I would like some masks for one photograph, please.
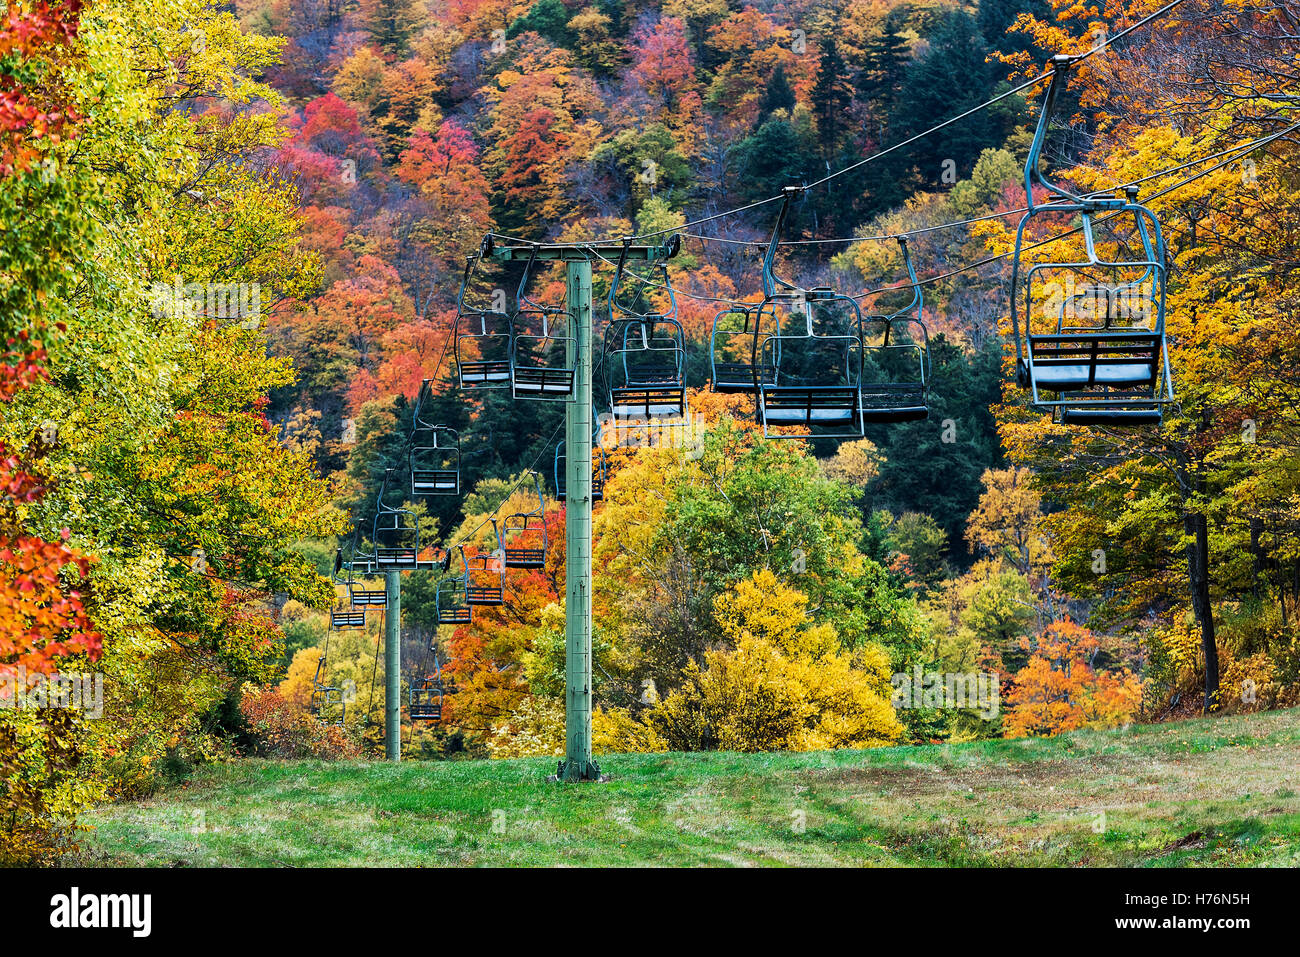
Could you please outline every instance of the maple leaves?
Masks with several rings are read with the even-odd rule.
[[[658,100],[661,108],[665,109],[671,106],[675,98],[693,87],[695,82],[692,54],[686,39],[684,21],[676,17],[663,17],[652,27],[643,28],[633,37],[636,44],[633,56],[632,76],[643,85],[647,93]]]
[[[64,529],[62,542],[49,542],[32,535],[0,535],[0,672],[22,667],[29,673],[50,673],[58,668],[57,658],[83,652],[93,660],[99,656],[101,638],[86,612],[80,591],[65,587],[65,569],[73,569],[83,578],[89,575],[91,560],[65,543],[70,534]],[[0,463],[1,476],[7,463]]]
[[[1101,671],[1093,665],[1102,645],[1101,639],[1087,629],[1068,620],[1055,621],[1039,638],[1033,654],[1025,668],[1016,674],[1008,697],[1007,732],[1010,736],[1045,735],[1083,728],[1109,727],[1131,720],[1141,704],[1142,686],[1140,679],[1126,670],[1115,672]]]
[[[0,440],[0,672],[20,667],[32,673],[47,673],[57,669],[57,658],[80,652],[97,658],[101,639],[87,615],[79,591],[67,585],[73,571],[82,579],[89,574],[90,559],[66,543],[71,534],[64,528],[58,541],[48,541],[23,528],[31,506],[39,502],[47,491],[41,478],[26,469],[33,450],[17,453]],[[70,105],[65,91],[58,83],[46,84],[50,56],[76,38],[82,3],[78,0],[52,5],[43,1],[29,11],[10,4],[0,27],[0,55],[21,66],[0,76],[0,180],[23,174],[37,154],[35,144],[44,138],[56,144],[80,117]],[[0,411],[22,391],[48,378],[46,350],[32,339],[32,329],[23,329],[8,339],[0,356]]]
[[[22,65],[20,70],[0,70],[0,178],[26,171],[38,153],[38,144],[44,139],[56,145],[62,136],[72,131],[80,118],[63,85],[49,77],[49,60],[73,42],[79,29],[82,0],[63,0],[53,3],[42,0],[29,11],[10,3],[0,24],[0,58],[13,58]]]

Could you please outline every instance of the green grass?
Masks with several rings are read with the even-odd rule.
[[[102,807],[86,819],[93,827],[70,864],[154,866],[770,865],[1114,865],[1300,865],[1300,709],[1037,739],[799,754],[602,755],[609,782],[576,786],[547,783],[554,759],[461,762],[349,763],[242,761],[204,768],[186,783],[147,800]]]

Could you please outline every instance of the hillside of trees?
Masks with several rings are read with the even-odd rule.
[[[536,507],[528,471],[541,473],[550,546],[544,569],[508,571],[505,603],[458,627],[436,623],[437,571],[405,575],[402,628],[406,684],[440,666],[450,689],[440,722],[407,724],[403,753],[432,760],[553,754],[564,749],[564,502],[555,500],[554,457],[564,406],[457,389],[451,341],[465,263],[486,234],[560,242],[678,232],[683,251],[667,264],[686,338],[691,410],[704,425],[696,448],[610,448],[604,499],[594,511],[596,751],[820,749],[1027,735],[1300,704],[1300,364],[1296,2],[1190,0],[1078,65],[1044,153],[1055,177],[1085,191],[1138,182],[1169,243],[1168,325],[1177,399],[1158,428],[1115,430],[1056,425],[1017,389],[1009,340],[1009,255],[1025,193],[1023,169],[1044,88],[1012,93],[1058,52],[1083,53],[1163,4],[1114,0],[1094,9],[1056,0],[693,0],[71,0],[21,1],[0,25],[0,333],[0,675],[91,672],[105,680],[102,719],[65,709],[0,709],[0,859],[39,860],[66,844],[77,812],[110,796],[143,794],[201,762],[238,754],[353,756],[382,749],[382,625],[330,633],[335,549],[368,537],[385,469],[403,469],[420,384],[434,383],[422,414],[460,431],[463,495],[411,500],[425,541],[491,549],[491,517]],[[710,392],[709,331],[720,300],[757,301],[775,205],[750,205],[847,168],[795,204],[780,253],[781,274],[856,295],[878,311],[906,302],[900,233],[923,280],[932,370],[930,417],[840,443],[764,441],[750,397]],[[892,675],[996,674],[1001,710],[891,706]],[[322,655],[330,683],[349,690],[341,728],[308,714]],[[255,290],[256,307],[232,319],[193,303],[193,288]],[[482,284],[513,301],[520,269],[489,265]],[[546,301],[564,296],[561,273],[543,272],[534,287]],[[603,303],[613,270],[596,269],[595,299]],[[1206,159],[1267,137],[1218,167]],[[907,141],[994,98],[962,121]]]

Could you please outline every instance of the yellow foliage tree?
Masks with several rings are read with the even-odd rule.
[[[890,703],[890,671],[887,653],[870,643],[851,654],[842,651],[834,626],[809,624],[806,595],[778,580],[772,571],[763,568],[717,597],[713,607],[722,634],[733,647],[707,651],[703,668],[692,662],[682,685],[648,712],[645,723],[671,748],[683,750],[813,750],[846,747],[870,747],[893,743],[904,734]]]

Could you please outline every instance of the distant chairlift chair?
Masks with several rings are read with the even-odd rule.
[[[424,380],[414,413],[408,461],[412,496],[431,495],[460,495],[460,436],[455,429],[434,423],[427,418],[428,403],[431,396],[432,380]]]
[[[389,487],[396,472],[387,468],[377,500],[372,530],[372,540],[374,544],[374,563],[379,570],[399,570],[416,568],[420,549],[420,538],[417,517],[409,510],[385,500],[390,497]]]
[[[335,630],[364,628],[366,621],[364,608],[358,609],[350,596],[347,607],[335,607],[330,610],[330,629]],[[343,585],[351,596],[356,583],[353,576],[352,557],[356,551],[357,532],[354,528],[352,541],[349,546],[349,556],[345,559],[343,548],[336,550],[333,579],[334,583]]]
[[[326,653],[320,656],[313,678],[313,686],[308,711],[323,723],[343,727],[346,714],[346,702],[340,688],[325,684],[325,669],[328,652],[326,648]]]
[[[466,390],[510,388],[512,380],[512,326],[510,318],[505,312],[488,308],[478,308],[466,304],[467,293],[477,267],[490,255],[493,244],[491,235],[485,238],[479,251],[467,259],[457,302],[457,315],[453,343],[459,386]]]
[[[545,519],[545,504],[540,475],[532,473],[538,507],[528,512],[518,512],[507,516],[502,523],[502,549],[505,568],[540,569],[545,567],[548,542],[548,536]]]
[[[606,454],[602,444],[599,423],[597,423],[595,435],[592,442],[593,456],[593,470],[591,482],[591,495],[593,501],[602,500],[607,476],[607,463]],[[557,443],[554,461],[554,483],[557,501],[567,501],[567,460],[565,440],[561,439]]]
[[[710,363],[712,391],[722,394],[743,393],[755,395],[760,385],[775,385],[776,367],[761,363],[762,331],[759,327],[762,310],[756,305],[752,307],[734,304],[715,315],[711,326],[710,343]]]
[[[538,253],[535,247],[526,266],[518,288],[517,298],[518,308],[512,321],[511,378],[514,399],[568,401],[573,398],[577,341],[571,332],[573,327],[568,310],[564,307],[546,306],[528,297],[527,287]]]
[[[620,300],[619,291],[625,277],[632,274],[624,255],[620,256],[609,294],[610,320],[606,328],[601,359],[607,382],[610,412],[615,421],[625,425],[631,421],[683,417],[687,409],[685,376],[686,356],[684,329],[676,318],[676,301],[664,262],[652,264],[652,272],[657,270],[663,280],[656,284],[642,278],[640,286],[656,285],[668,294],[669,308],[666,312],[653,312],[644,307],[633,307]],[[645,288],[635,290],[638,303],[645,300]]]
[[[757,416],[767,438],[858,438],[864,435],[861,402],[863,351],[861,313],[856,301],[825,287],[804,289],[774,274],[775,256],[792,199],[802,193],[802,187],[787,187],[764,261],[763,270],[764,301],[759,308],[759,327],[770,329],[758,344],[760,367],[774,370],[770,382],[758,379]],[[777,427],[786,427],[781,433],[771,431]]]
[[[910,305],[891,313],[863,317],[864,374],[860,389],[863,422],[867,424],[896,423],[927,419],[930,370],[928,331],[923,319],[923,295],[911,258],[906,237],[898,239],[913,293]]]
[[[451,576],[447,574],[450,570],[451,554],[449,549],[445,555],[443,567],[444,577],[439,581],[435,595],[435,606],[438,625],[454,625],[469,624],[472,620],[472,610],[467,599],[467,565],[461,575]],[[462,564],[464,560],[462,552]]]
[[[360,557],[358,553],[358,542],[359,530],[354,526],[353,535],[346,549],[342,548],[337,549],[334,570],[334,581],[345,586],[348,590],[350,607],[354,610],[361,609],[364,614],[365,607],[374,607],[383,608],[387,606],[387,593],[385,588],[369,589],[355,578],[355,564]]]
[[[1137,187],[1128,187],[1124,198],[1075,194],[1047,180],[1041,170],[1041,156],[1049,124],[1073,59],[1065,55],[1052,58],[1053,74],[1026,163],[1025,182],[1028,209],[1017,229],[1012,278],[1012,326],[1017,358],[1017,384],[1029,391],[1033,408],[1052,412],[1059,423],[1070,425],[1126,427],[1160,424],[1163,406],[1174,401],[1173,382],[1165,331],[1166,251],[1158,218],[1137,201]],[[1085,258],[1069,262],[1030,262],[1026,255],[1026,231],[1035,218],[1065,212],[1079,215]],[[1055,198],[1048,204],[1037,203],[1034,198],[1035,184]],[[1036,307],[1050,323],[1049,331],[1035,331]],[[1136,257],[1125,252],[1135,244],[1140,251]]]
[[[442,680],[440,664],[435,653],[435,674],[412,682],[409,693],[409,714],[412,721],[422,720],[441,721],[444,690]]]
[[[496,521],[491,519],[497,549],[487,553],[478,552],[466,556],[464,545],[458,546],[465,574],[465,601],[468,606],[504,606],[504,558],[500,543],[500,534]]]

